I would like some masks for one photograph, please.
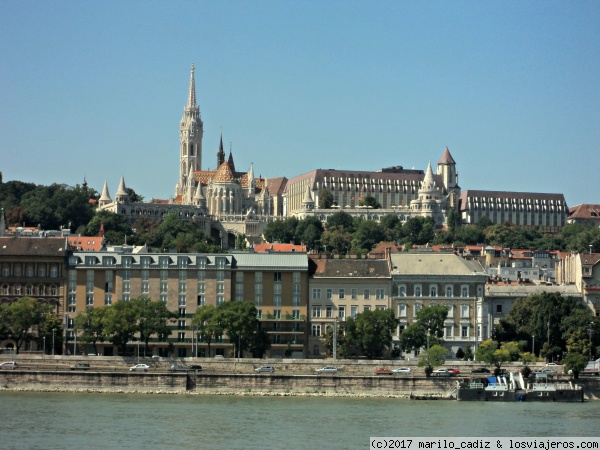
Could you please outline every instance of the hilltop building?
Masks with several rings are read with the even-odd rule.
[[[431,217],[438,228],[444,226],[450,208],[457,206],[460,193],[456,164],[447,147],[438,162],[436,175],[434,174],[430,163],[425,171],[413,169],[405,169],[400,166],[385,168],[375,172],[327,169],[317,169],[290,179],[287,183],[284,193],[284,215],[297,217],[301,219],[310,216],[315,216],[325,223],[328,217],[342,210],[355,217],[379,221],[384,215],[397,214],[402,222],[416,216]],[[320,189],[327,189],[333,194],[334,206],[327,209],[320,207]],[[373,197],[382,206],[376,210],[362,205],[367,196]]]

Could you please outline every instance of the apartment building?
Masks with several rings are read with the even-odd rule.
[[[323,356],[327,353],[321,337],[332,327],[342,327],[348,317],[353,317],[367,310],[386,309],[390,308],[390,268],[388,259],[348,259],[311,259],[311,276],[309,282],[310,335],[308,342],[308,352],[311,357]]]
[[[253,301],[256,307],[261,328],[268,333],[271,341],[271,347],[266,355],[270,357],[283,357],[287,355],[295,357],[306,357],[305,345],[308,333],[307,303],[308,291],[308,259],[306,253],[233,253],[232,288],[232,301]]]
[[[489,337],[490,330],[487,318],[487,305],[485,301],[485,284],[488,276],[478,261],[464,259],[457,255],[449,253],[401,252],[394,252],[390,254],[391,263],[392,297],[391,305],[400,321],[395,338],[399,344],[399,335],[406,327],[414,322],[418,311],[424,307],[438,305],[447,306],[449,312],[445,322],[444,343],[453,354],[460,348],[464,350],[466,346],[476,347],[477,343]]]

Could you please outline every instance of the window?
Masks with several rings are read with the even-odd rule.
[[[241,301],[243,300],[244,290],[244,273],[242,272],[236,272],[235,276],[236,290],[236,301]]]
[[[38,295],[42,296],[46,295],[46,289],[44,285],[39,285],[38,288]],[[91,292],[93,293],[93,288]]]
[[[49,289],[50,293],[51,296],[55,296],[58,295],[58,289],[56,285],[51,285]]]
[[[464,324],[461,328],[461,337],[466,338],[470,337],[469,336],[469,327],[465,325]]]
[[[179,333],[178,331],[178,342],[184,342],[185,340],[185,332],[180,331]]]
[[[376,300],[383,300],[385,297],[385,288],[377,288],[376,291]]]
[[[51,264],[50,267],[50,277],[53,278],[57,278],[58,276],[58,266],[54,264]]]
[[[448,310],[448,313],[447,318],[453,318],[454,316],[454,305],[450,304],[447,304],[446,306]]]
[[[10,266],[6,264],[4,264],[2,268],[2,276],[5,277],[9,277],[10,275]]]
[[[159,259],[159,267],[162,269],[167,269],[169,265],[170,259],[168,256],[160,256]]]
[[[387,308],[383,305],[377,305],[376,308],[377,311],[385,310]]]
[[[273,281],[276,283],[280,283],[282,280],[281,272],[274,272],[273,275]]]
[[[398,288],[398,296],[401,297],[405,297],[406,295],[406,285],[399,285]]]
[[[126,256],[122,257],[122,264],[124,268],[131,268],[132,262],[132,258],[129,256]]]
[[[163,302],[163,303],[167,303],[168,299],[168,296],[165,294],[160,294],[159,296],[159,300]]]
[[[217,269],[225,269],[226,263],[226,258],[222,257],[216,257],[216,263]]]
[[[27,285],[26,288],[26,295],[29,296],[33,296],[34,294],[33,286],[31,285]],[[71,290],[70,292],[72,292]]]
[[[205,269],[206,267],[206,257],[200,256],[201,257],[197,257],[197,261],[196,263],[199,269]]]
[[[358,289],[354,288],[352,288],[351,291],[351,298],[354,300],[358,299]]]
[[[358,306],[351,306],[351,312],[350,314],[352,318],[355,318],[358,313]]]
[[[461,289],[461,297],[469,297],[469,286],[462,286]]]
[[[312,308],[312,317],[315,318],[320,318],[321,316],[321,306],[319,305],[314,305]]]
[[[469,309],[470,309],[468,304],[462,304],[461,307],[461,318],[468,318],[469,316]]]
[[[141,286],[141,292],[144,293],[149,293],[149,282],[147,281],[142,281]]]
[[[30,278],[34,276],[34,268],[32,264],[27,264],[25,273],[27,278],[28,277]]]
[[[339,291],[338,295],[339,299],[344,299],[345,297],[345,290],[343,289],[339,289]]]
[[[185,269],[188,267],[189,259],[187,256],[182,256],[178,257],[178,268],[181,269]]]
[[[333,299],[332,298],[332,289],[329,289],[329,287],[326,291],[326,298],[329,300]]]
[[[178,329],[182,330],[185,329],[186,325],[186,323],[185,319],[182,319],[178,320]]]
[[[14,284],[14,294],[18,296],[22,295],[21,294],[21,286],[20,284],[16,284],[15,286]]]
[[[345,319],[345,308],[344,306],[340,306],[338,309],[338,317],[343,320]]]
[[[151,260],[151,258],[147,256],[142,256],[141,259],[141,268],[144,269],[149,269]]]
[[[292,310],[292,319],[293,319],[297,320],[300,319],[300,310],[294,309],[296,310]]]
[[[203,295],[198,295],[197,298],[197,306],[204,306],[205,304],[205,296]]]
[[[438,295],[438,289],[437,285],[430,285],[430,291],[429,296],[432,297],[437,297]]]
[[[178,311],[180,317],[184,317],[186,314],[186,308],[179,308]]]
[[[281,319],[281,310],[279,309],[277,309],[273,311],[274,320],[275,319]]]
[[[364,300],[369,300],[370,298],[370,290],[368,289],[364,289],[363,294]]]
[[[75,312],[76,310],[76,295],[74,294],[69,294],[68,297],[68,312]]]
[[[224,301],[224,296],[220,295],[217,295],[216,302],[217,305],[219,305],[223,303]]]
[[[326,309],[326,317],[328,318],[332,318],[333,316],[333,310],[332,306],[327,306]]]
[[[450,325],[451,326],[445,326],[445,338],[449,338],[453,337],[453,329],[454,327]]]
[[[254,287],[255,293],[255,305],[260,306],[262,305],[262,300],[263,286],[264,285],[256,283]]]
[[[87,294],[86,295],[86,306],[93,306],[93,293],[89,293]]]
[[[445,295],[447,297],[453,297],[453,286],[449,285],[447,287],[446,285],[445,292],[446,292]]]
[[[313,324],[312,327],[312,336],[319,337],[321,336],[321,325],[317,324]]]
[[[262,311],[261,309],[257,309],[257,319],[262,319]]]
[[[497,305],[496,306],[496,313],[498,314],[502,314],[503,310],[502,312],[502,306],[503,305],[499,304]]]
[[[478,285],[477,288],[477,296],[479,297],[483,297],[483,287],[482,285]]]
[[[292,287],[292,306],[300,306],[300,285],[298,284],[293,284]]]
[[[186,306],[186,296],[184,295],[179,295],[178,298],[178,304],[181,308],[181,306]]]
[[[112,305],[112,294],[110,293],[105,293],[104,300],[104,304],[108,306],[108,305]]]
[[[86,292],[91,293],[95,292],[94,291],[94,270],[87,270],[86,273]]]
[[[273,287],[274,291],[273,304],[275,306],[281,306],[282,300],[282,287],[281,283],[275,283]]]
[[[317,356],[320,355],[320,349],[318,344],[315,344],[313,347],[313,355]]]
[[[313,288],[312,293],[312,299],[320,299],[321,297],[321,289],[319,288]]]
[[[367,305],[368,306],[364,306],[364,311],[369,311],[371,310],[371,306]]]
[[[292,275],[292,279],[293,283],[300,283],[301,279],[301,275],[300,272],[293,272]]]
[[[6,285],[2,285],[2,295],[9,295],[9,286],[5,284]]]
[[[407,305],[405,304],[399,304],[398,307],[398,317],[406,317],[407,315]]]
[[[217,270],[216,277],[217,281],[222,282],[225,280],[225,272],[221,270],[219,270],[218,272]]]
[[[413,316],[416,316],[418,312],[422,309],[423,305],[420,303],[415,303],[414,305]]]
[[[415,285],[414,288],[414,295],[417,297],[421,297],[422,295],[422,289],[421,285]]]

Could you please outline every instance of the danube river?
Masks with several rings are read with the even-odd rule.
[[[420,401],[379,398],[310,397],[260,397],[238,396],[48,393],[0,391],[0,449],[46,449],[50,448],[89,449],[121,448],[136,449],[200,448],[207,449],[342,449],[367,448],[370,436],[421,437],[482,436],[600,436],[600,402],[572,403],[509,403],[463,402],[439,400]]]

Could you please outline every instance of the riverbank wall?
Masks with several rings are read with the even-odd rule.
[[[335,364],[340,371],[336,374],[315,375],[315,370],[333,362],[324,360],[284,360],[191,358],[187,359],[171,358],[134,358],[85,356],[75,357],[54,356],[34,357],[23,355],[14,355],[11,359],[17,362],[17,370],[0,370],[0,390],[45,391],[161,393],[186,394],[346,396],[416,398],[450,398],[455,394],[456,382],[471,376],[470,371],[478,365],[468,362],[453,362],[453,366],[460,369],[461,374],[456,377],[425,377],[422,368],[418,368],[415,361],[372,361],[338,360]],[[600,400],[600,377],[581,377],[575,384],[582,386],[586,400]],[[410,367],[411,375],[373,375],[376,367],[385,367],[391,369],[398,366]],[[170,365],[175,364],[200,364],[203,370],[186,372],[169,372]],[[149,372],[130,372],[129,367],[138,362],[147,363],[150,367]],[[263,365],[272,365],[276,373],[255,373],[254,369]],[[70,370],[71,366],[84,362],[90,364],[90,371]],[[520,366],[506,365],[507,370],[519,370]]]
[[[13,370],[0,372],[0,389],[20,391],[56,391],[79,392],[193,394],[238,395],[273,395],[383,397],[449,399],[454,396],[456,387],[456,378],[445,378],[412,376],[302,375],[254,374],[204,374],[200,372],[178,373],[162,372],[162,373],[71,371],[34,371]],[[574,381],[577,385],[582,386],[586,400],[600,400],[600,380],[593,377]]]

